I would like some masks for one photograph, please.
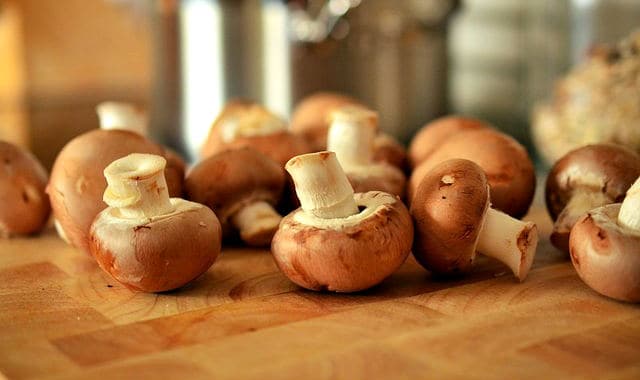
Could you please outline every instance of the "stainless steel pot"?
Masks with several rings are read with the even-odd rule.
[[[234,97],[250,98],[263,103],[283,116],[288,117],[294,105],[303,97],[315,91],[330,90],[345,92],[363,100],[380,113],[381,128],[406,142],[423,123],[446,111],[447,66],[446,61],[446,34],[448,17],[458,4],[455,0],[310,0],[305,1],[247,0],[184,0],[155,2],[152,10],[155,32],[155,69],[156,77],[152,110],[152,124],[158,137],[193,157],[206,135],[211,122],[226,101]]]

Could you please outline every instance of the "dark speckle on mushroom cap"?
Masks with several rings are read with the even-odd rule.
[[[187,175],[185,182],[185,188],[188,199],[208,206],[215,212],[224,228],[230,216],[244,206],[257,201],[264,201],[274,206],[280,200],[285,184],[285,173],[280,165],[263,154],[247,147],[220,152],[202,161],[192,168]]]
[[[632,231],[618,224],[617,219],[621,204],[617,203],[597,208],[584,215],[573,227],[570,237],[570,253],[573,264],[579,276],[586,284],[599,293],[618,300],[630,302],[640,302],[640,232]]]
[[[640,175],[640,155],[625,147],[611,144],[596,144],[582,147],[568,153],[555,163],[547,178],[545,194],[547,208],[553,220],[555,221],[570,199],[575,189],[580,188],[586,188],[605,193],[614,202],[621,202],[625,195],[626,191]]]
[[[489,203],[489,190],[485,174],[479,166],[471,161],[463,159],[452,159],[439,164],[422,179],[411,205],[411,214],[414,220],[415,234],[413,253],[419,263],[432,272],[439,274],[452,274],[466,272],[471,268],[475,254],[475,249]]]

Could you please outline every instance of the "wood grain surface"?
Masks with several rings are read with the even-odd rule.
[[[226,248],[218,262],[203,276],[181,290],[160,294],[146,294],[129,291],[105,274],[89,258],[64,244],[51,229],[36,238],[0,241],[0,372],[10,379],[84,379],[95,378],[122,379],[160,378],[177,379],[348,379],[423,378],[484,379],[573,378],[640,379],[640,306],[612,301],[593,292],[580,281],[568,260],[548,243],[549,221],[542,207],[536,207],[527,218],[538,222],[542,237],[534,267],[526,281],[519,284],[503,265],[482,257],[472,275],[455,281],[436,281],[412,259],[384,283],[369,291],[348,295],[307,292],[295,286],[279,273],[268,251]]]

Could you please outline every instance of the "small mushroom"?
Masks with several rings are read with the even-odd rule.
[[[358,193],[377,190],[403,197],[406,179],[403,173],[395,167],[386,163],[374,163],[372,159],[374,140],[377,130],[378,115],[374,112],[361,106],[345,106],[331,113],[333,120],[329,129],[328,142],[328,150],[335,153],[340,164],[349,179],[354,191]]]
[[[111,108],[100,108],[101,128],[87,132],[73,139],[65,145],[55,160],[47,189],[54,215],[56,228],[61,237],[70,244],[89,253],[88,241],[90,226],[96,215],[107,206],[101,199],[107,185],[102,172],[111,162],[132,153],[145,153],[165,156],[166,152],[164,148],[139,134],[128,130],[130,125],[136,131],[140,131],[139,118],[126,118],[127,113],[120,113],[112,104]],[[182,194],[182,180],[169,182],[169,194]],[[174,179],[176,175],[169,174]]]
[[[511,137],[490,128],[478,128],[450,136],[414,170],[409,180],[407,191],[407,199],[411,202],[416,189],[424,176],[439,164],[444,161],[455,158],[461,158],[471,160],[480,166],[486,174],[491,190],[491,199],[493,207],[514,217],[519,218],[526,214],[532,202],[536,184],[534,166],[524,147]]]
[[[38,160],[29,152],[7,142],[0,141],[0,238],[7,238],[17,235],[33,234],[42,230],[47,223],[50,212],[50,204],[44,190],[47,182],[47,173]]]
[[[534,223],[520,221],[490,207],[489,189],[485,172],[476,164],[466,159],[452,159],[439,164],[423,178],[418,188],[410,209],[414,222],[416,236],[413,247],[413,253],[419,263],[429,270],[440,275],[450,275],[468,272],[473,265],[476,251],[496,259],[508,266],[521,282],[526,278],[534,258],[538,241],[537,228]]]
[[[569,243],[571,260],[580,278],[590,287],[600,294],[619,300],[629,302],[640,302],[640,177],[629,189],[623,202],[603,206],[593,209],[580,217],[571,230]]]
[[[219,152],[200,162],[190,170],[186,177],[185,188],[188,199],[206,205],[212,209],[220,219],[225,235],[229,237],[230,231],[237,230],[245,243],[252,246],[268,246],[282,218],[274,209],[282,195],[285,184],[285,173],[280,165],[261,153],[248,147]]]
[[[555,163],[547,178],[545,193],[547,208],[554,223],[550,239],[554,246],[568,253],[569,249],[569,236],[572,228],[577,220],[589,210],[608,204],[621,202],[624,198],[626,191],[640,174],[640,155],[622,146],[610,144],[597,144],[582,147],[568,153]]]
[[[261,105],[252,102],[236,100],[228,103],[213,123],[207,139],[201,149],[201,157],[205,158],[222,151],[240,147],[250,147],[262,153],[284,166],[289,159],[296,155],[313,151],[306,139],[290,132],[285,121],[271,112]]]
[[[422,127],[413,138],[409,146],[408,153],[408,158],[411,168],[415,168],[435,151],[449,138],[458,134],[483,128],[491,128],[490,125],[480,120],[461,116],[445,116],[430,122]]]
[[[90,228],[90,250],[101,268],[130,289],[148,292],[161,292],[179,288],[190,282],[208,270],[221,251],[221,226],[215,214],[208,208],[200,204],[169,196],[164,174],[166,160],[161,156],[145,154],[131,154],[115,161],[105,168],[104,172],[108,185],[104,193],[104,202],[110,206],[98,214]]]
[[[279,268],[290,280],[304,288],[318,291],[353,292],[363,290],[378,284],[400,267],[410,252],[413,235],[413,228],[410,216],[406,208],[398,198],[387,193],[376,191],[355,194],[333,152],[319,152],[295,157],[287,163],[286,168],[293,178],[297,194],[301,202],[301,208],[287,215],[282,221],[272,243],[272,253]]]
[[[354,98],[343,94],[331,92],[317,92],[303,99],[294,109],[291,120],[291,131],[304,137],[313,145],[313,151],[320,151],[328,149],[327,144],[328,131],[331,123],[331,116],[332,112],[346,106],[366,107],[361,102]],[[404,147],[393,137],[384,133],[379,133],[374,139],[374,147],[373,162],[385,162],[395,166],[401,170],[405,170],[406,162],[406,153]]]

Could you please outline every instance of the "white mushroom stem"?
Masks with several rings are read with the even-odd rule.
[[[107,205],[118,209],[121,217],[129,219],[144,219],[173,212],[174,208],[170,201],[167,186],[164,175],[166,161],[163,157],[155,155],[134,153],[114,161],[105,168],[104,172],[108,185],[103,195],[103,199]]]
[[[301,204],[303,211],[325,219],[342,218],[357,214],[359,210],[354,199],[354,191],[333,152],[318,152],[296,156],[287,162],[285,168],[289,173],[294,181],[296,192]]]
[[[146,115],[144,111],[129,103],[119,102],[104,102],[99,104],[96,108],[100,123],[100,128],[106,130],[112,130],[116,129],[132,131],[147,137],[148,131],[148,125]]]
[[[577,189],[572,195],[565,207],[559,215],[554,225],[554,231],[559,232],[569,232],[573,226],[582,215],[592,209],[612,202],[612,200],[602,192],[598,190],[583,190]]]
[[[329,129],[327,143],[327,150],[335,152],[338,159],[343,168],[347,169],[351,167],[369,165],[373,159],[374,143],[377,130],[377,114],[374,112],[361,107],[355,107],[351,106],[342,108],[331,114],[332,122]]]
[[[258,235],[263,231],[275,231],[279,225],[282,218],[269,203],[262,201],[257,201],[242,208],[231,216],[231,221],[234,227],[239,230],[242,237]]]
[[[627,191],[626,196],[621,205],[618,217],[618,223],[623,226],[636,231],[640,231],[640,177],[634,183]]]
[[[531,222],[523,222],[499,211],[489,208],[482,228],[480,232],[477,247],[478,252],[496,259],[504,263],[511,269],[516,277],[521,281],[526,277],[533,261],[535,254],[538,241],[537,228],[535,224]]]
[[[264,136],[287,130],[287,125],[285,121],[265,108],[259,105],[253,105],[238,115],[233,115],[223,122],[221,126],[221,135],[224,142],[229,143],[241,136],[247,137],[254,136]]]

